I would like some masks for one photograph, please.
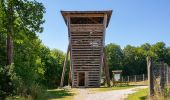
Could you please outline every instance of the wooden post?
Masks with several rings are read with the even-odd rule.
[[[122,83],[124,79],[122,75]]]
[[[129,75],[128,77],[128,83],[129,81]]]
[[[169,85],[169,67],[166,63],[167,73],[167,85]]]
[[[161,61],[160,63],[161,67],[160,65],[161,69],[161,74],[160,79],[161,77],[160,81],[160,85],[161,91],[162,92],[165,86],[165,66],[164,62]]]
[[[169,78],[168,80],[169,77],[168,76],[169,70],[167,62],[165,65],[166,70],[165,68],[166,74],[166,84],[167,86],[169,82]]]
[[[70,64],[69,76],[68,81],[68,86],[71,86],[72,81],[72,77],[71,74],[72,76],[71,66]]]
[[[69,55],[70,53],[70,65],[69,74],[68,85],[71,86],[72,86],[72,78],[73,80],[72,75],[72,55],[71,54],[72,52],[71,47],[71,43],[69,48],[70,50]],[[71,40],[71,38],[68,39]],[[70,37],[71,37],[71,36],[70,35]],[[70,42],[71,42],[71,41],[70,40]]]
[[[151,98],[154,94],[154,87],[153,74],[153,68],[152,70],[153,65],[152,58],[151,57],[147,57],[147,63],[148,73],[148,77],[149,91],[149,95]]]
[[[136,81],[136,74],[135,76],[135,83]]]
[[[109,88],[110,86],[110,78],[109,69],[106,58],[106,55],[104,53],[104,71],[106,79],[107,85]],[[104,51],[105,51],[105,50],[104,49]]]
[[[145,81],[145,75],[143,73],[143,81]]]
[[[104,63],[104,69],[106,78],[107,86],[110,87],[110,79],[109,68],[107,62],[106,53],[104,45],[105,47],[105,34],[106,30],[107,18],[107,14],[105,14],[104,17],[104,23],[103,21],[104,25],[103,23],[104,28],[103,35],[103,42],[102,55],[103,58],[102,63]],[[102,65],[102,64],[101,63],[101,65]]]
[[[69,43],[66,55],[63,68],[61,79],[60,83],[60,87],[63,87],[64,78],[66,69],[67,62],[68,60],[68,56],[70,48],[70,43]]]

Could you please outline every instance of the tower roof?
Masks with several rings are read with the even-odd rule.
[[[108,26],[111,16],[112,12],[112,10],[106,10],[104,11],[61,11],[61,13],[64,19],[65,23],[67,23],[67,19],[68,15],[70,17],[88,17],[86,18],[91,17],[104,17],[104,14],[107,14],[107,22],[106,26]]]

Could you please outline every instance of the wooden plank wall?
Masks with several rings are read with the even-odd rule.
[[[73,72],[72,86],[75,87],[79,87],[78,84],[78,73],[81,72],[85,72],[85,87],[99,87],[100,85],[100,78],[101,62],[102,56],[101,54],[103,46],[103,33],[104,29],[103,24],[70,24],[71,43],[72,62]]]

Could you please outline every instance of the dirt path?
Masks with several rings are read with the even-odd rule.
[[[74,100],[122,100],[128,96],[128,94],[131,94],[137,91],[134,90],[142,88],[147,88],[147,86],[139,86],[137,87],[136,87],[128,89],[120,90],[116,90],[104,92],[93,93],[93,94],[87,89],[79,89],[79,94],[74,97]]]

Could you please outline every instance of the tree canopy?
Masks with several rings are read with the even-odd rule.
[[[157,43],[152,45],[148,43],[146,43],[142,45],[137,47],[129,45],[125,46],[122,50],[119,45],[113,44],[112,43],[107,45],[106,46],[106,53],[108,61],[110,72],[113,70],[123,70],[123,75],[132,75],[147,74],[147,68],[146,61],[146,57],[149,56],[156,60],[160,60],[160,59],[169,64],[170,62],[170,48],[166,46],[164,42],[157,42]]]

